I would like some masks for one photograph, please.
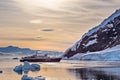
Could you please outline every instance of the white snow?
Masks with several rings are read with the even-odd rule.
[[[71,51],[76,51],[77,47],[78,42],[77,44],[76,42],[76,44],[72,46]]]
[[[116,36],[112,39],[116,40],[117,38],[117,36]]]
[[[79,47],[82,40],[82,39],[78,41],[73,45],[73,46],[65,51],[66,54],[68,50],[69,51],[70,48],[72,52],[73,51],[76,51]]]
[[[90,30],[82,36],[82,39],[77,42],[70,48],[72,52],[73,51],[76,51],[80,45],[81,42],[84,37],[89,36],[100,29],[101,28],[103,28],[107,26],[108,27],[113,27],[113,24],[106,24],[109,22],[113,20],[114,20],[115,17],[120,16],[120,9],[117,10],[109,17],[102,22],[102,23]],[[107,30],[106,28],[103,32]],[[116,24],[118,24],[117,22]]]
[[[85,45],[83,46],[87,47],[96,43],[97,43],[97,39],[94,39],[90,41]]]
[[[83,54],[84,56],[84,53],[82,53],[78,54],[80,53],[77,53],[77,54],[69,58],[70,61],[71,60],[80,60]],[[63,58],[63,60],[67,60],[68,58],[64,57],[66,58]]]
[[[77,53],[77,54],[69,58],[69,59],[76,60],[91,60],[104,61],[120,61],[120,45],[118,45],[112,48],[107,49],[102,51],[94,52],[85,53],[81,54],[82,53]]]
[[[45,80],[45,77],[40,76],[36,77],[30,77],[27,75],[23,75],[22,79],[20,80]]]
[[[119,9],[115,11],[111,16],[106,19],[99,25],[90,30],[90,31],[83,36],[83,37],[88,36],[95,32],[101,28],[105,27],[106,24],[114,19],[115,17],[120,16],[120,9]],[[114,26],[110,24],[111,27]]]
[[[101,32],[105,32],[109,29],[105,29]]]
[[[113,26],[113,24],[107,24],[107,27],[112,28]]]
[[[14,71],[18,73],[22,73],[24,70],[24,72],[33,71],[39,71],[40,69],[40,65],[36,64],[29,64],[29,62],[25,61],[23,66],[21,63],[20,65],[15,67],[14,70]]]
[[[98,37],[96,33],[93,37],[94,38]]]
[[[112,30],[115,31],[115,29]]]

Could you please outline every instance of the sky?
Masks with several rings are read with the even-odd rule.
[[[25,47],[33,49],[46,50],[65,51],[66,49],[70,47],[77,41],[81,38],[83,34],[87,32],[90,29],[98,25],[106,18],[112,14],[115,10],[120,8],[120,0],[0,0],[0,47],[4,47],[10,45],[22,47]]]

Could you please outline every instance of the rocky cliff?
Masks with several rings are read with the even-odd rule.
[[[70,57],[78,53],[83,53],[92,52],[99,51],[109,48],[113,47],[120,44],[120,9],[118,10],[115,11],[117,12],[114,12],[111,16],[106,19],[99,25],[88,31],[88,33],[85,33],[82,38],[71,47],[72,48],[67,49],[64,56],[66,57]]]

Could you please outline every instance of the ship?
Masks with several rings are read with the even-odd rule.
[[[63,58],[57,57],[51,57],[46,54],[42,55],[35,54],[35,55],[24,57],[23,56],[20,60],[20,62],[28,61],[29,62],[61,62],[59,61]]]

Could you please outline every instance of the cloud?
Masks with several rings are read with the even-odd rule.
[[[43,21],[39,19],[36,19],[28,21],[33,24],[41,24],[42,22]]]
[[[42,41],[47,40],[45,38],[41,37],[29,38],[8,38],[2,37],[4,38],[0,38],[0,40],[13,40],[17,41],[15,40],[20,41]]]
[[[49,41],[50,42],[48,39],[53,39],[53,42],[51,40],[51,45],[52,43],[58,43],[58,44],[67,46],[73,44],[70,42],[74,42],[76,41],[86,32],[91,28],[98,25],[100,23],[107,17],[113,13],[116,9],[120,8],[120,0],[62,0],[63,2],[58,9],[54,6],[53,8],[43,6],[36,2],[37,3],[31,3],[31,1],[34,2],[35,0],[0,0],[0,18],[1,16],[0,23],[0,36],[1,34],[0,40],[2,40],[1,43],[5,43],[5,39],[7,43],[9,40],[23,41],[41,41],[45,40],[45,42]],[[62,42],[55,42],[55,40],[59,40]],[[34,35],[42,35],[39,37],[34,36]],[[54,33],[54,37],[49,35],[53,35]],[[71,35],[72,35],[72,37],[68,37]],[[20,38],[15,38],[18,37],[21,36]],[[6,38],[1,38],[3,37],[8,37]],[[40,1],[41,0],[36,0],[38,1]],[[35,31],[38,30],[39,28],[39,31]],[[9,37],[12,36],[13,38]],[[29,37],[32,36],[34,37]]]
[[[110,1],[110,3],[116,1],[114,0],[96,0],[99,1],[105,2],[109,3]]]
[[[47,29],[43,29],[40,31],[46,31],[47,32],[54,31],[54,29],[47,28],[49,29],[45,28]]]

